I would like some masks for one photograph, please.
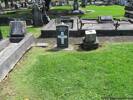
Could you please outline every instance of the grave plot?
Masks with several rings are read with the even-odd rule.
[[[42,37],[46,38],[51,37],[56,37],[56,25],[60,24],[61,23],[67,24],[69,27],[69,31],[70,29],[69,34],[69,36],[78,36],[82,35],[78,32],[79,30],[78,31],[79,27],[79,24],[78,26],[79,20],[77,17],[67,18],[63,18],[65,17],[57,19],[52,19],[47,25],[42,28],[41,32],[41,36],[39,37],[44,38]]]
[[[105,19],[100,22],[96,20],[83,19],[82,21],[81,19],[81,27],[82,25],[81,30],[82,34],[83,34],[85,30],[96,30],[97,34],[97,35],[102,36],[127,36],[125,35],[129,36],[127,35],[132,36],[133,34],[133,24],[128,21],[124,21],[123,19],[123,21],[119,21],[115,20],[112,22],[112,20],[107,19],[107,22]]]
[[[69,26],[69,31],[70,29],[69,36],[72,37],[83,37],[85,34],[85,30],[96,30],[97,34],[97,35],[104,36],[125,36],[127,35],[132,36],[133,34],[133,25],[130,21],[126,20],[115,20],[110,16],[100,16],[97,20],[87,19],[82,19],[65,17],[57,19],[54,19],[50,21],[47,25],[43,27],[41,31],[41,36],[39,37],[44,38],[46,38],[51,37],[49,38],[56,37],[56,26],[61,23],[63,23]]]
[[[31,48],[31,46],[34,42],[34,37],[31,35],[25,35],[26,33],[26,26],[24,21],[13,21],[9,24],[11,25],[10,38],[8,39],[4,39],[0,41],[0,81],[3,80],[14,67],[16,64],[27,50],[30,48]]]

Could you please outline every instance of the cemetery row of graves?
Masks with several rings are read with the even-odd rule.
[[[133,89],[132,85],[133,81],[132,67],[133,61],[133,30],[132,1],[127,6],[123,7],[115,5],[109,6],[95,6],[97,5],[90,6],[86,6],[86,8],[79,8],[78,0],[74,0],[72,7],[68,6],[62,6],[54,7],[49,11],[47,11],[44,1],[41,5],[35,2],[32,5],[32,9],[24,9],[12,11],[7,14],[2,14],[1,20],[0,22],[1,26],[0,35],[0,98],[7,100],[22,100],[46,100],[77,100],[75,99],[84,100],[92,99],[90,100],[111,99],[133,99]],[[19,14],[26,19],[19,19]],[[18,15],[17,19],[13,17]],[[66,12],[64,8],[67,8]],[[31,16],[28,19],[27,16]],[[6,23],[3,23],[5,19]],[[108,11],[103,11],[106,9]]]

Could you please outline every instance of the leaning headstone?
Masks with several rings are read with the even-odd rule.
[[[96,32],[95,30],[86,30],[85,33],[85,37],[83,39],[83,44],[81,45],[82,47],[82,49],[87,50],[95,49],[98,48],[99,43],[97,39]]]
[[[68,48],[69,44],[69,26],[64,24],[61,24],[56,26],[57,38],[57,47],[60,48]]]
[[[32,17],[33,21],[33,25],[36,26],[42,26],[43,24],[42,12],[36,3],[35,5],[34,3],[32,10],[32,15],[33,19]]]
[[[26,22],[24,21],[11,21],[10,24],[10,41],[13,42],[17,42],[21,41],[24,37],[26,33]]]
[[[46,9],[45,2],[43,2],[42,13],[43,23],[45,24],[49,23],[50,19],[46,12]]]
[[[0,28],[0,40],[3,39],[2,33]]]

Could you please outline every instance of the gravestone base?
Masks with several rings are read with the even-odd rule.
[[[22,41],[24,37],[10,37],[10,42],[15,43],[17,43],[21,41],[21,39]]]
[[[72,9],[71,14],[84,14],[85,12],[81,10],[73,10]]]
[[[67,47],[62,48],[64,47],[57,47],[57,45],[54,45],[54,48],[51,50],[56,51],[61,51],[59,50],[69,51],[74,50],[74,47],[71,45],[70,45],[66,48]]]
[[[84,50],[90,50],[97,49],[99,46],[99,42],[97,38],[96,37],[96,41],[94,42],[84,42],[81,44],[81,48]]]
[[[24,21],[11,21],[10,24],[11,29],[10,32],[10,42],[16,43],[21,41],[24,37],[26,33],[26,22]]]

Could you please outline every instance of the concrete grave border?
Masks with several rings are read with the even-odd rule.
[[[34,43],[34,37],[31,35],[27,35],[22,41],[17,44],[18,43],[13,43],[9,44],[9,47],[7,47],[1,52],[0,53],[0,81],[2,81],[14,67],[16,64],[26,52],[27,50],[31,48],[33,43]]]
[[[1,51],[8,46],[10,42],[9,39],[4,39],[6,40],[1,40],[0,43],[0,51]]]

